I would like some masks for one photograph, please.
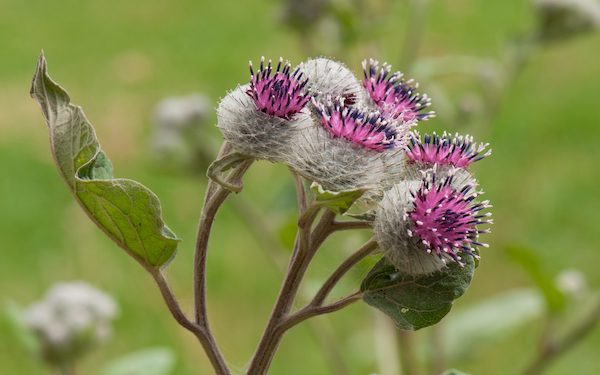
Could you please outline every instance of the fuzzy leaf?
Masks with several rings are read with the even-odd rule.
[[[417,330],[437,323],[449,312],[454,301],[464,294],[472,279],[474,268],[472,257],[465,257],[465,266],[461,267],[455,263],[451,263],[444,269],[430,275],[418,276],[413,276],[400,273],[386,258],[381,259],[373,268],[366,277],[361,286],[364,302],[382,311],[392,318],[399,329],[412,330]]]
[[[32,82],[31,95],[40,105],[49,129],[52,152],[59,171],[75,197],[92,220],[114,241],[130,255],[147,267],[154,268],[162,266],[169,262],[175,254],[179,240],[162,221],[160,203],[156,195],[140,183],[132,180],[113,177],[112,165],[106,154],[102,151],[93,128],[80,107],[70,103],[70,98],[66,91],[48,76],[45,58],[41,54]]]
[[[361,189],[335,192],[322,189],[324,188],[320,184],[313,182],[310,187],[311,191],[315,194],[315,199],[316,203],[324,207],[326,207],[339,214],[344,214],[366,191],[365,189]]]

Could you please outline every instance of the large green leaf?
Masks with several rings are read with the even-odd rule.
[[[159,200],[154,193],[141,184],[132,180],[113,177],[111,162],[101,149],[93,128],[80,107],[70,103],[70,98],[66,91],[48,76],[45,58],[41,55],[32,82],[31,95],[40,105],[49,129],[52,153],[58,168],[71,191],[89,216],[107,235],[129,254],[146,267],[155,268],[165,265],[175,254],[179,241],[174,234],[163,222]]]
[[[449,312],[454,301],[464,293],[470,284],[474,270],[474,263],[472,257],[465,257],[465,263],[463,267],[455,263],[451,263],[445,268],[430,275],[411,276],[397,271],[395,267],[385,258],[381,259],[368,274],[361,286],[364,301],[370,305],[379,309],[391,317],[400,329],[415,330],[436,324]]]

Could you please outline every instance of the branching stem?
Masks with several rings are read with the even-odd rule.
[[[151,270],[151,274],[156,282],[167,306],[174,319],[183,327],[194,334],[202,346],[217,375],[231,375],[231,371],[229,370],[221,353],[210,331],[205,327],[191,321],[182,310],[174,294],[170,288],[161,270]]]

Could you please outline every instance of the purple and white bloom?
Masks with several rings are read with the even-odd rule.
[[[299,129],[309,127],[312,123],[310,113],[306,106],[311,97],[310,92],[306,89],[307,81],[298,69],[291,71],[290,64],[280,60],[277,66],[274,70],[271,61],[265,63],[263,57],[257,71],[254,71],[250,62],[251,79],[249,85],[241,86],[235,89],[222,99],[217,110],[218,126],[224,137],[233,147],[236,151],[247,156],[276,162],[282,159],[281,153],[289,149],[290,145],[289,141]]]
[[[303,75],[298,68],[291,72],[291,66],[289,62],[284,63],[281,57],[274,72],[270,59],[265,67],[264,56],[261,60],[258,71],[254,72],[252,62],[249,63],[251,78],[250,85],[246,92],[254,101],[257,109],[271,116],[276,116],[287,120],[291,120],[293,116],[301,111],[311,98],[311,95],[304,89],[309,79],[303,79]]]
[[[347,105],[351,105],[356,104],[363,105],[367,97],[365,92],[355,75],[342,63],[325,58],[315,58],[302,63],[299,68],[309,80],[308,85],[315,94],[319,101],[327,101],[331,98],[335,99],[342,98]]]
[[[34,303],[26,309],[24,319],[25,323],[37,336],[46,359],[50,361],[59,361],[81,355],[94,345],[107,339],[111,332],[111,321],[117,316],[118,308],[113,298],[83,282],[69,282],[57,283],[47,292],[42,300]]]
[[[479,235],[490,231],[478,227],[484,224],[491,224],[490,213],[480,212],[490,206],[489,201],[480,202],[475,199],[482,193],[475,190],[477,185],[468,172],[456,169],[442,177],[433,169],[426,172],[420,181],[403,181],[385,193],[377,211],[374,227],[375,236],[386,257],[401,271],[412,275],[432,273],[445,267],[448,259],[461,264],[461,253],[476,257],[476,248],[480,246],[487,247],[488,245],[479,241]]]
[[[378,112],[366,113],[354,107],[345,106],[343,100],[336,100],[325,104],[314,101],[314,104],[322,125],[333,137],[338,137],[343,138],[358,146],[378,151],[397,147],[398,141],[399,131],[394,124],[382,117]]]
[[[378,112],[369,112],[347,106],[343,98],[324,102],[313,101],[314,110],[317,118],[314,126],[300,133],[295,142],[295,146],[289,156],[287,164],[309,180],[319,183],[325,190],[340,191],[360,189],[381,189],[381,181],[391,175],[393,171],[386,168],[386,161],[389,154],[403,153],[402,143],[409,131],[382,117]]]
[[[401,72],[397,72],[391,73],[391,66],[385,63],[380,66],[379,62],[373,59],[363,60],[363,68],[364,78],[362,84],[368,93],[371,99],[380,110],[385,117],[400,120],[404,122],[417,121],[423,121],[435,116],[434,111],[425,111],[431,104],[430,98],[425,94],[417,93],[418,83],[412,79],[406,80]]]
[[[429,167],[434,164],[441,165],[447,165],[460,168],[467,168],[473,163],[491,155],[491,151],[488,143],[475,143],[472,136],[455,134],[451,135],[445,132],[440,136],[434,133],[432,135],[426,134],[422,137],[419,133],[415,131],[411,135],[407,145],[406,155],[410,161],[417,163],[423,164]]]

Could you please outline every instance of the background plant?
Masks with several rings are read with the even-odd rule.
[[[203,88],[215,101],[228,87],[246,79],[246,71],[237,70],[238,63],[258,52],[284,54],[299,62],[293,39],[272,22],[273,6],[259,2],[241,5],[239,14],[217,5],[182,3],[166,8],[160,2],[149,2],[142,13],[134,5],[110,3],[110,10],[90,3],[71,5],[64,9],[50,5],[6,2],[1,17],[7,32],[1,34],[8,52],[2,62],[2,167],[10,177],[2,180],[3,235],[7,260],[0,267],[2,295],[21,296],[19,300],[33,299],[58,274],[90,278],[125,301],[118,330],[131,333],[88,359],[84,366],[90,371],[105,358],[145,342],[175,346],[182,355],[176,373],[190,373],[198,363],[190,341],[172,334],[173,328],[156,301],[157,294],[132,292],[130,284],[142,283],[146,276],[123,257],[84,220],[70,201],[47,159],[46,140],[39,128],[39,114],[22,92],[23,83],[29,79],[32,61],[42,46],[52,51],[55,72],[87,108],[121,173],[144,181],[161,196],[167,210],[165,215],[183,238],[192,238],[196,213],[188,207],[201,205],[196,182],[152,173],[138,142],[144,131],[146,114],[160,96]],[[595,80],[598,76],[594,56],[598,37],[586,36],[540,52],[513,86],[485,138],[476,127],[473,133],[494,143],[496,154],[479,174],[488,188],[488,195],[496,201],[496,234],[491,234],[497,249],[517,241],[535,249],[545,270],[554,275],[566,266],[580,268],[593,288],[597,283],[593,269],[596,240],[594,236],[596,163],[593,140],[596,136]],[[267,286],[276,280],[275,271],[257,276],[258,295],[247,283],[223,284],[221,277],[233,280],[252,265],[259,267],[269,263],[249,236],[227,204],[219,221],[224,224],[214,237],[216,246],[242,248],[255,255],[250,259],[234,253],[214,252],[215,263],[208,276],[214,291],[217,334],[225,339],[224,347],[241,366],[258,334],[246,321],[268,314],[266,306],[273,298]],[[421,55],[426,57],[469,52],[482,57],[495,56],[504,44],[505,35],[513,35],[534,24],[531,9],[525,2],[469,2],[459,5],[432,1]],[[536,321],[521,328],[520,334],[504,336],[492,346],[480,347],[455,364],[470,373],[521,370],[540,326]],[[457,308],[511,287],[527,285],[529,278],[510,263],[502,251],[494,251],[482,264],[477,283]],[[341,329],[354,319],[363,321],[367,310],[353,307],[332,322],[345,354],[360,374],[372,369],[373,357],[363,355],[359,344],[372,340],[367,326],[351,332]],[[266,179],[285,181],[282,169],[265,167],[247,183],[247,192],[273,209],[273,221],[281,221],[289,201],[289,187],[273,186],[262,192],[251,187]],[[553,373],[592,371],[596,332],[588,340],[554,365]],[[2,366],[9,372],[36,372],[34,365],[2,335]],[[317,372],[328,369],[304,328],[298,328],[290,341],[305,343],[302,358]],[[276,369],[299,355],[297,349],[285,343],[274,364]],[[404,22],[395,22],[383,38],[394,44],[404,33]],[[172,281],[187,303],[190,292],[176,271]],[[402,20],[407,14],[399,3],[388,9],[392,20]],[[353,248],[360,238],[338,239],[332,247]],[[232,315],[220,306],[229,306],[234,295],[242,314]],[[67,242],[85,238],[86,248],[75,252]],[[183,252],[172,266],[183,271],[189,253]],[[204,38],[203,29],[221,29],[217,38]],[[385,47],[380,57],[392,61],[397,54]],[[250,28],[266,36],[259,40],[243,31]],[[220,49],[224,39],[240,48]],[[181,48],[199,43],[211,50]],[[509,178],[521,183],[508,186],[499,183]],[[67,230],[67,222],[79,226],[80,231]],[[97,269],[97,263],[107,264],[111,272]],[[230,337],[230,331],[247,333]],[[314,277],[325,276],[315,269]],[[130,75],[132,63],[138,68]],[[428,123],[432,130],[440,124]],[[439,99],[435,108],[441,112]],[[241,233],[237,239],[230,232]],[[144,331],[143,337],[132,333]]]

